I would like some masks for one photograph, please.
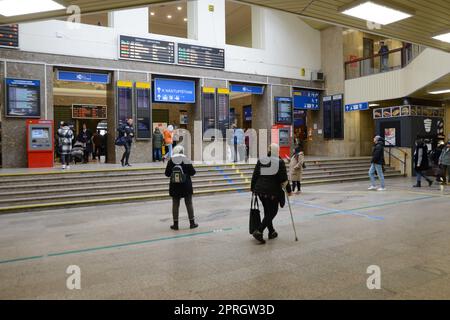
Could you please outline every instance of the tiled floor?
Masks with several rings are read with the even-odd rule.
[[[248,233],[248,215],[250,195],[246,193],[231,194],[194,198],[199,229],[189,231],[187,218],[181,222],[182,231],[174,232],[169,229],[171,205],[169,201],[117,205],[14,214],[0,216],[0,299],[299,299],[450,299],[450,187],[443,188],[436,186],[413,190],[411,178],[389,179],[387,192],[367,191],[368,182],[360,182],[310,186],[304,189],[304,194],[291,198],[300,242],[295,242],[288,208],[281,209],[274,223],[280,237],[260,246]],[[81,269],[81,290],[68,290],[66,285],[68,265],[78,265]],[[377,265],[381,270],[381,290],[367,289],[367,267]],[[187,217],[183,207],[180,217]]]

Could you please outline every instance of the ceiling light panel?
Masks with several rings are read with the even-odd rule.
[[[65,9],[64,6],[52,0],[0,0],[0,15],[8,17],[30,14],[35,13],[45,12]]]
[[[403,20],[412,16],[411,14],[376,3],[371,1],[368,1],[349,8],[342,11],[343,14],[383,25],[391,24],[398,21]]]

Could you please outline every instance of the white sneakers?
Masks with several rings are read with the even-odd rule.
[[[66,170],[66,165],[65,164],[63,165],[62,166],[63,171],[65,168]]]
[[[378,188],[374,186],[371,186],[367,189],[370,190],[384,191],[387,189],[382,187]]]

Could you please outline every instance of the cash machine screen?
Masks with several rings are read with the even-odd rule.
[[[47,127],[46,129],[42,129],[41,128],[37,129],[33,129],[32,132],[32,139],[48,139],[49,137],[49,133]]]
[[[289,129],[280,129],[279,132],[279,146],[288,146],[290,145],[289,140]]]

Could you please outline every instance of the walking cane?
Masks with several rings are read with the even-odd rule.
[[[286,190],[283,191],[285,191],[287,200],[290,213],[292,223],[294,231],[295,237],[295,241],[298,241],[297,233],[296,231],[295,224],[292,211],[290,202],[289,197]]]

